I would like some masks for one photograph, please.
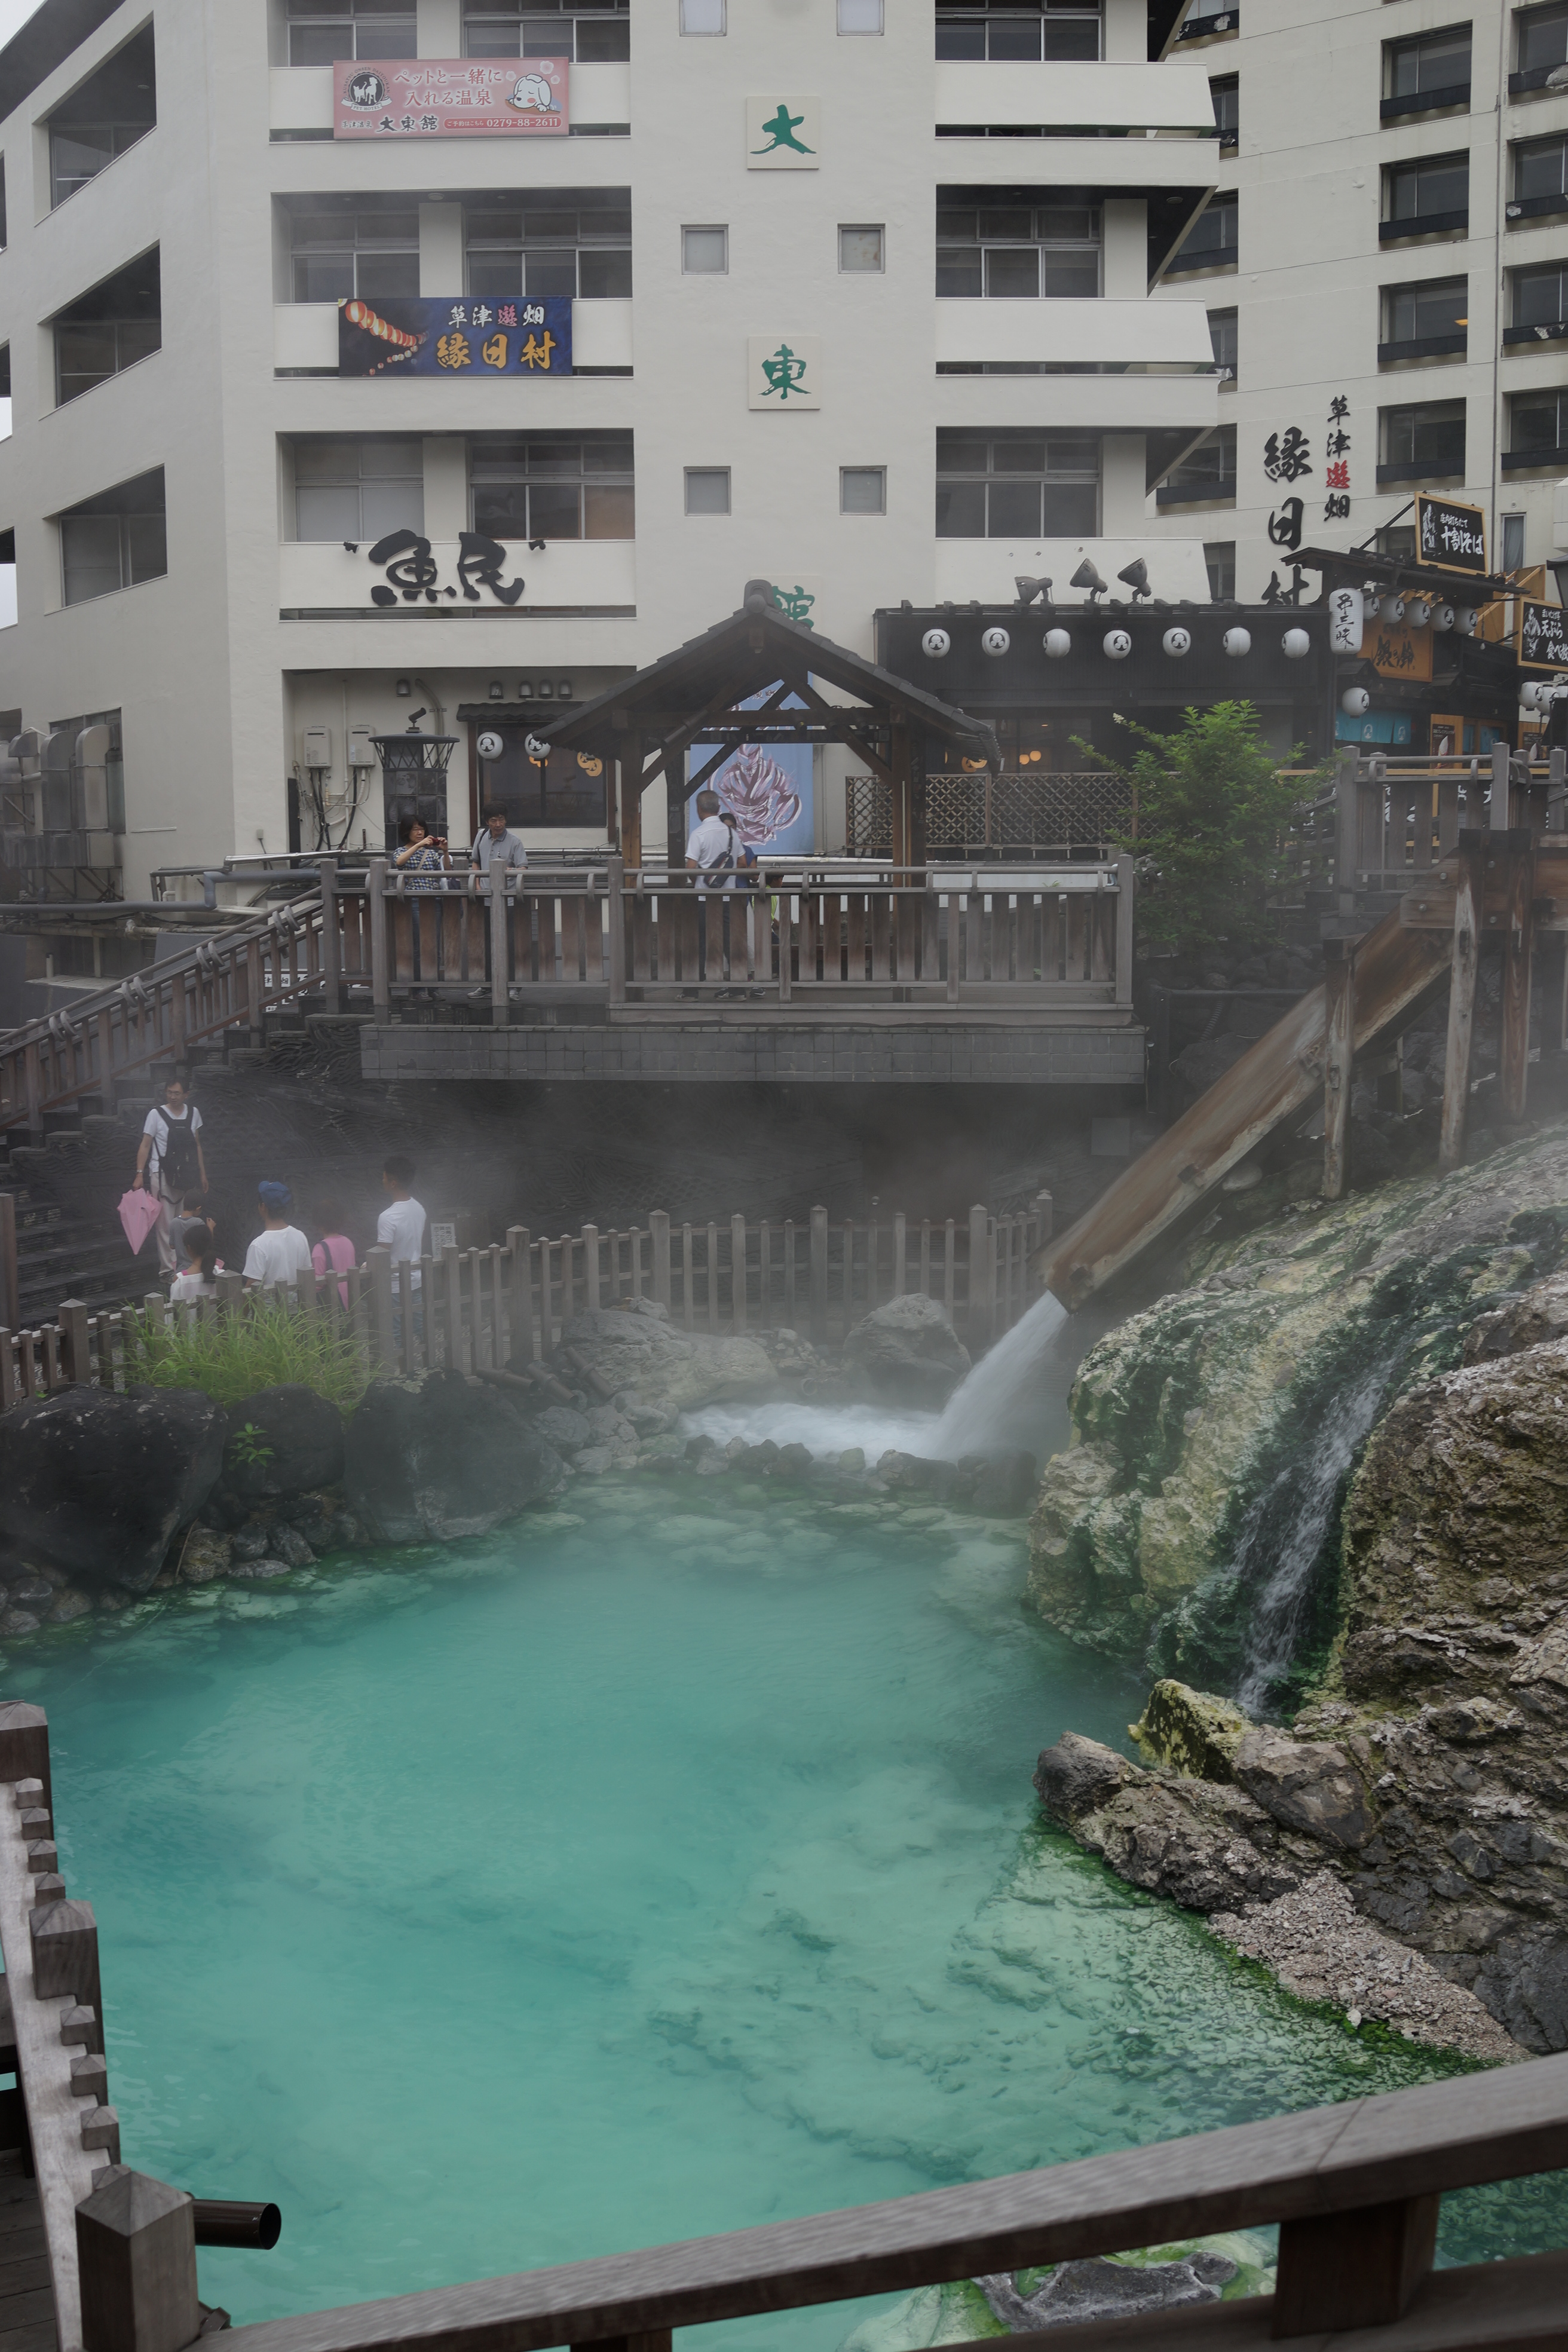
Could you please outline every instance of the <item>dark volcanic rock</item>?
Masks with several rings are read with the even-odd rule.
[[[510,1407],[502,1391],[452,1370],[428,1372],[422,1380],[374,1382],[348,1423],[345,1443],[345,1488],[350,1509],[373,1538],[396,1544],[461,1539],[481,1535],[555,1491],[564,1474],[559,1458]]]
[[[1374,1826],[1362,1781],[1344,1750],[1331,1744],[1299,1741],[1267,1727],[1249,1731],[1242,1739],[1230,1766],[1236,1780],[1258,1805],[1282,1825],[1349,1850],[1363,1845]]]
[[[337,1406],[305,1385],[289,1383],[261,1391],[230,1410],[221,1493],[248,1502],[293,1496],[339,1484],[343,1473],[343,1423]],[[251,1432],[249,1443],[240,1433]]]
[[[26,1558],[66,1571],[74,1586],[95,1594],[117,1588],[145,1591],[159,1572],[172,1536],[202,1508],[222,1468],[226,1423],[222,1409],[195,1391],[142,1388],[126,1395],[77,1385],[0,1414],[0,1542]]]
[[[845,1373],[857,1377],[872,1394],[891,1403],[936,1409],[944,1404],[969,1369],[971,1359],[940,1303],[918,1293],[894,1298],[871,1311],[849,1331],[842,1349]]]

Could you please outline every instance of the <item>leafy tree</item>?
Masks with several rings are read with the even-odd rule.
[[[1282,830],[1308,791],[1300,775],[1287,776],[1263,739],[1256,709],[1247,701],[1224,701],[1203,710],[1188,708],[1180,729],[1167,735],[1130,724],[1142,745],[1126,774],[1137,793],[1137,835],[1119,843],[1139,857],[1137,929],[1144,947],[1199,954],[1222,940],[1237,946],[1258,944],[1271,936],[1266,904]]]

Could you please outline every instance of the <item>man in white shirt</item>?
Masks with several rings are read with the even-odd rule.
[[[492,861],[499,865],[521,870],[527,866],[525,845],[521,837],[509,830],[504,807],[491,803],[483,810],[483,824],[473,844],[471,856],[477,875],[488,877]]]
[[[687,844],[686,863],[688,870],[706,877],[698,887],[710,891],[716,887],[733,888],[734,849],[731,833],[721,818],[719,796],[706,789],[698,795],[696,805],[699,821]],[[721,872],[731,878],[720,883],[715,877]]]
[[[414,1163],[404,1155],[392,1155],[384,1163],[383,1185],[390,1202],[378,1218],[376,1244],[390,1250],[395,1279],[394,1346],[402,1346],[402,1298],[408,1294],[415,1302],[415,1330],[422,1336],[422,1307],[416,1300],[423,1283],[419,1260],[424,1253],[426,1215],[422,1204],[411,1195]]]
[[[314,1280],[310,1247],[306,1235],[288,1220],[292,1196],[287,1185],[266,1180],[257,1187],[265,1229],[249,1244],[243,1270],[247,1285],[267,1291],[280,1282],[293,1292],[302,1276]]]

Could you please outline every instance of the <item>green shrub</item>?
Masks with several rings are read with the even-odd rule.
[[[367,1371],[357,1342],[335,1322],[315,1320],[265,1304],[242,1314],[206,1318],[184,1327],[162,1328],[140,1315],[126,1357],[126,1382],[202,1391],[225,1407],[237,1404],[261,1390],[289,1383],[307,1386],[347,1412],[359,1401],[367,1383]]]

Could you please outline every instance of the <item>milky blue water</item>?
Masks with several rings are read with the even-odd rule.
[[[276,1586],[182,1591],[15,1656],[5,1686],[49,1707],[63,1870],[100,1921],[110,2078],[128,2162],[204,2194],[277,2199],[286,2228],[274,2253],[205,2252],[202,2291],[247,2319],[608,2252],[1058,2160],[1434,2076],[1447,2062],[1352,2035],[1226,1957],[1198,1923],[1126,1888],[1037,1822],[1029,1778],[1037,1750],[1068,1727],[1118,1741],[1142,1690],[1067,1649],[1021,1613],[1022,1533],[963,1522],[885,1527],[722,1481],[635,1481],[454,1553],[330,1564]],[[839,2308],[731,2326],[726,2346],[831,2352],[857,2315]],[[1521,2191],[1472,2221],[1460,2252],[1555,2236]]]

